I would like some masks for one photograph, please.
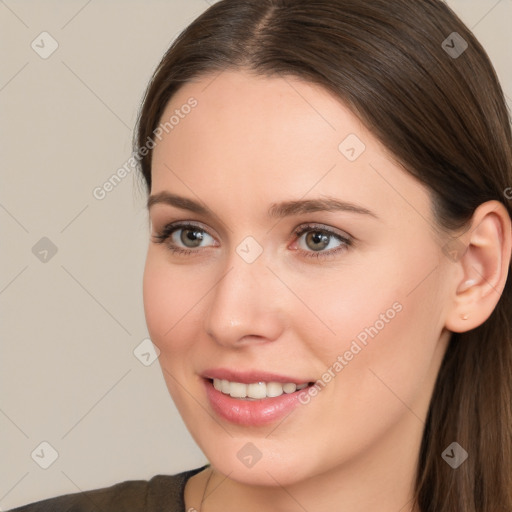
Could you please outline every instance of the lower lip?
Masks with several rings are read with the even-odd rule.
[[[305,390],[301,390],[288,394],[284,393],[277,397],[273,397],[255,400],[247,400],[234,398],[219,391],[214,388],[212,381],[204,379],[207,396],[214,411],[222,418],[232,423],[245,426],[257,426],[266,425],[275,422],[289,414],[300,404],[299,397],[299,393]]]

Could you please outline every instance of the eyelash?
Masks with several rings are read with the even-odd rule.
[[[305,233],[312,232],[321,233],[335,238],[344,244],[336,248],[328,251],[307,251],[300,249],[296,249],[306,257],[320,259],[334,256],[340,252],[348,249],[353,244],[353,240],[333,231],[314,224],[309,224],[298,227],[293,233],[298,239]],[[194,229],[212,236],[205,230],[199,226],[189,223],[176,223],[165,225],[161,232],[154,235],[155,243],[161,244],[166,243],[174,232],[183,229]],[[176,246],[172,243],[168,243],[167,246],[172,253],[187,256],[198,252],[200,249],[187,249]]]

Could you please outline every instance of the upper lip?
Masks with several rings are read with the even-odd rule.
[[[287,376],[280,374],[257,370],[252,370],[242,371],[225,368],[211,368],[201,373],[201,376],[206,379],[218,379],[247,384],[261,382],[271,382],[303,384],[311,382],[311,381],[296,377]]]

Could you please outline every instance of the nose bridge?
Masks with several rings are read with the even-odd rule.
[[[205,318],[205,328],[207,333],[219,343],[227,345],[235,345],[247,340],[256,338],[261,341],[270,341],[278,338],[281,328],[281,314],[274,288],[271,281],[276,279],[266,266],[267,262],[262,252],[255,256],[256,248],[253,241],[245,240],[231,253],[227,259],[221,276],[214,286]]]

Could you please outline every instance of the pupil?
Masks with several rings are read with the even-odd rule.
[[[314,247],[309,247],[316,251],[320,250],[324,248],[328,245],[329,239],[329,235],[323,234],[325,233],[315,232],[310,232],[306,238],[307,241],[312,241],[314,245],[315,244],[320,244],[320,246]]]
[[[188,229],[186,230],[182,230],[181,240],[184,244],[190,247],[195,247],[199,245],[203,238],[203,236],[201,232],[197,230],[192,230]],[[192,244],[189,243],[192,242]]]

